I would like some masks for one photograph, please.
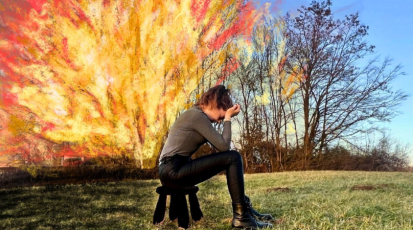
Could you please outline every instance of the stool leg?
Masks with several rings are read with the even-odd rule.
[[[195,193],[190,193],[189,196],[189,200],[190,206],[191,216],[194,221],[199,221],[203,216],[203,214],[201,210],[197,196]]]
[[[170,200],[169,215],[169,219],[172,221],[176,220],[178,217],[179,210],[178,209],[178,204],[177,195],[172,194],[171,196],[170,194]]]
[[[164,194],[160,194],[158,200],[154,214],[153,219],[153,224],[157,224],[163,222],[165,213],[166,205],[166,195]]]
[[[178,212],[179,210],[178,219],[178,226],[183,228],[186,229],[189,227],[189,216],[187,203],[185,195],[178,195]]]

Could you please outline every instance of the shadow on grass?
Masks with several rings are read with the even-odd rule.
[[[18,188],[0,191],[0,196],[3,200],[0,204],[0,229],[16,228],[27,229],[32,229],[48,227],[55,229],[78,228],[134,228],[134,224],[138,223],[141,218],[150,220],[155,204],[155,190],[157,183],[141,181],[124,183],[112,183],[93,185],[80,185],[54,186],[31,188]]]

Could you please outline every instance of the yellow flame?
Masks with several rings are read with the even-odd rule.
[[[52,2],[44,4],[41,12],[31,11],[30,20],[38,24],[37,29],[21,29],[42,51],[31,48],[27,52],[39,62],[24,66],[13,66],[15,72],[29,77],[36,83],[28,84],[24,87],[14,86],[11,92],[18,94],[18,103],[26,107],[45,121],[54,124],[53,128],[43,130],[38,126],[33,127],[34,133],[40,133],[48,139],[58,143],[69,142],[85,146],[92,155],[102,154],[101,145],[113,146],[134,156],[142,167],[153,167],[162,139],[175,118],[177,111],[183,107],[193,89],[195,89],[206,70],[201,67],[202,59],[209,55],[218,62],[217,68],[224,63],[225,53],[222,49],[212,53],[213,49],[209,46],[222,31],[230,27],[239,12],[237,6],[239,0],[221,1],[211,1],[202,20],[196,20],[191,9],[192,0],[172,1],[152,1],[138,0],[124,1],[116,0],[106,5],[99,1],[69,2],[73,8],[67,8],[66,15]],[[82,18],[72,9],[83,10],[87,18]]]

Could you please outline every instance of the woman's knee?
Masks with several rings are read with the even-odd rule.
[[[240,161],[242,162],[242,158],[240,153],[238,151],[232,150],[228,152],[228,153],[233,161],[233,162]]]

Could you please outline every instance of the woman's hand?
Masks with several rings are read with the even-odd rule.
[[[230,118],[239,114],[240,110],[240,106],[239,104],[235,104],[235,105],[227,110],[225,116],[226,119],[230,119]]]

